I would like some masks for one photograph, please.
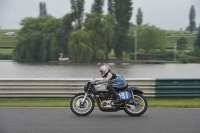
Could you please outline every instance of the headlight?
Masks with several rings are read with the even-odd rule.
[[[87,92],[89,84],[89,82],[88,82],[86,83],[85,83],[84,87],[84,91]]]

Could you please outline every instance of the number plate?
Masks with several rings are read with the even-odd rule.
[[[120,97],[124,100],[128,100],[132,97],[130,92],[128,91],[124,91],[119,93]]]

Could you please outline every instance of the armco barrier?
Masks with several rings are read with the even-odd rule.
[[[156,79],[156,84],[155,93],[156,97],[200,97],[200,79]]]
[[[0,97],[71,97],[75,94],[79,92],[83,92],[84,83],[92,79],[0,79]],[[131,85],[132,85],[140,87],[144,92],[146,97],[154,97],[155,95],[155,79],[126,79],[130,86]],[[96,79],[99,80],[101,79]]]
[[[92,79],[0,79],[0,97],[10,97],[8,98],[15,97],[69,97],[69,98],[73,96],[77,93],[79,92],[83,92],[84,83]],[[146,97],[200,97],[200,79],[159,79],[139,78],[126,78],[127,82],[128,82],[129,86],[137,86],[141,88],[144,93],[145,98]],[[101,79],[96,79],[99,80]]]

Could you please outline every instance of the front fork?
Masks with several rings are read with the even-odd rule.
[[[86,98],[88,94],[89,93],[85,93],[83,100],[82,99],[81,103],[84,103]]]

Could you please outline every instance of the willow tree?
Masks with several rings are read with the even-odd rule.
[[[22,27],[18,34],[17,38],[18,42],[14,50],[15,59],[19,61],[37,62],[40,61],[45,62],[43,61],[57,60],[57,59],[59,55],[59,29],[61,21],[49,15],[45,16],[41,16],[36,18],[27,18],[22,20],[21,25]]]
[[[40,53],[41,57],[40,61],[44,61],[57,60],[57,58],[59,55],[59,28],[61,24],[61,20],[57,19],[56,19],[52,17],[51,19],[50,19],[46,22],[45,23],[42,29],[43,38],[42,41],[40,48]]]
[[[91,47],[90,37],[90,33],[85,31],[86,30],[78,30],[73,32],[72,32],[70,37],[70,41],[68,45],[69,47],[69,55],[72,61],[77,62],[90,62],[93,54],[93,51]]]
[[[43,17],[33,18],[31,17],[23,19],[20,24],[21,24],[22,27],[18,34],[17,38],[18,42],[14,50],[15,59],[17,60],[24,61],[40,61],[41,59],[40,52],[40,48],[43,38],[42,30],[45,23],[46,22],[53,17],[49,16],[41,16]]]
[[[101,14],[94,12],[90,14],[88,14],[86,15],[85,26],[85,30],[91,32],[91,34],[90,39],[91,37],[92,48],[94,52],[93,56],[93,60],[98,59],[102,59],[107,58],[108,53],[112,46],[112,42],[114,33],[114,29],[113,29],[115,22],[115,17],[112,15],[105,15],[105,16]]]

